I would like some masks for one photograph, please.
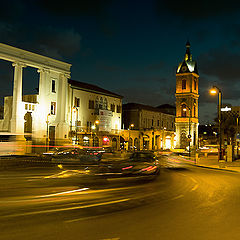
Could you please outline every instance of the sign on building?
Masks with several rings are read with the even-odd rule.
[[[105,131],[110,132],[112,128],[112,111],[106,110],[99,110],[99,131]]]

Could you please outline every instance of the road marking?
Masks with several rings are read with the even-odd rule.
[[[106,202],[98,203],[86,205],[83,205],[74,207],[64,208],[54,209],[38,211],[25,213],[14,214],[10,215],[6,215],[5,217],[15,217],[31,215],[47,213],[52,213],[60,211],[66,211],[80,209],[88,208],[93,207],[102,206],[112,204],[123,202],[129,201],[131,199],[121,199],[119,200],[112,201]]]
[[[66,194],[77,192],[79,192],[84,191],[90,189],[88,188],[80,188],[82,189],[78,189],[69,191],[62,192],[51,194],[38,196],[38,197],[43,198],[55,196]]]
[[[179,195],[170,199],[170,200],[174,200],[179,199],[185,196],[181,194],[182,195]]]
[[[197,183],[191,190],[191,191],[195,191],[199,186]]]
[[[194,178],[190,177],[190,178],[194,183],[198,183],[197,182]]]

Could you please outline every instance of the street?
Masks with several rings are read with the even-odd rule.
[[[161,170],[159,175],[153,179],[142,177],[118,177],[96,176],[92,177],[79,169],[62,169],[58,167],[36,168],[7,170],[0,173],[1,184],[0,207],[0,239],[8,240],[15,239],[97,239],[191,239],[240,239],[239,217],[240,211],[240,178],[238,173],[199,167],[188,164],[180,158],[173,155],[160,157]]]

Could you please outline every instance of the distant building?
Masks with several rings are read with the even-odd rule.
[[[176,106],[175,106],[168,104],[164,104],[156,107],[159,109],[160,109],[160,111],[164,113],[174,115],[175,117],[176,113]]]
[[[175,115],[163,113],[161,109],[154,107],[146,105],[134,103],[129,103],[127,104],[123,104],[123,128],[129,131],[134,137],[134,140],[129,137],[128,144],[129,149],[133,148],[148,149],[169,149],[174,147],[174,133],[175,127],[174,123]]]

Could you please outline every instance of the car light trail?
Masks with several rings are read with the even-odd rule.
[[[77,192],[85,191],[89,189],[90,188],[80,188],[82,189],[78,189],[69,191],[61,192],[53,194],[44,195],[40,196],[42,198],[55,196],[67,194]]]

